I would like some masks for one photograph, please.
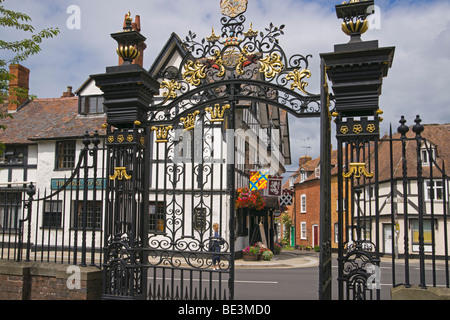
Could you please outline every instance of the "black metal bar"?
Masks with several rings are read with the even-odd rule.
[[[343,142],[338,138],[338,148],[337,152],[338,162],[338,221],[338,282],[338,297],[340,301],[344,299],[344,282],[343,276],[344,268],[343,264],[344,240],[343,228],[344,224],[343,207],[342,201],[343,197],[343,188],[339,186],[343,186],[343,159],[342,146]]]
[[[403,115],[400,121],[401,125],[398,129],[398,131],[401,135],[402,153],[402,174],[403,196],[403,208],[404,230],[404,245],[405,267],[405,281],[404,285],[408,288],[410,287],[409,260],[409,239],[408,224],[409,220],[408,209],[408,189],[407,168],[406,145],[407,139],[406,135],[409,130],[409,128],[405,125],[406,121]]]
[[[392,131],[392,126],[391,124],[389,135],[389,158],[390,168],[391,190],[391,237],[392,241],[391,246],[391,257],[392,279],[392,283],[394,287],[396,284],[396,274],[395,261],[397,254],[395,251],[395,243],[394,239],[396,239],[395,232],[395,224],[398,218],[398,202],[393,200],[397,198],[397,186],[396,181],[394,178],[393,148]]]
[[[424,202],[424,181],[422,172],[422,168],[421,153],[420,151],[423,140],[421,134],[424,128],[421,124],[421,120],[418,115],[415,120],[416,125],[413,128],[413,130],[416,135],[415,139],[417,144],[416,147],[417,174],[418,186],[418,201],[419,235],[419,246],[420,282],[419,286],[422,288],[426,288],[425,269],[425,259],[424,236],[424,215],[425,211]]]
[[[435,242],[435,224],[434,217],[435,219],[434,201],[435,195],[434,182],[433,171],[434,161],[433,157],[431,153],[431,146],[428,150],[427,140],[425,139],[422,141],[424,142],[427,155],[430,168],[430,178],[429,182],[430,186],[430,192],[431,198],[430,196],[431,215],[430,213],[431,220],[430,222],[431,226],[431,230],[432,244],[431,242],[432,250],[432,276],[433,286],[436,287],[436,265]]]
[[[235,173],[236,169],[235,164],[235,146],[236,140],[234,134],[236,127],[236,114],[235,112],[236,108],[235,101],[231,100],[230,103],[230,109],[229,126],[233,133],[232,141],[226,141],[231,145],[227,148],[232,148],[230,152],[232,153],[228,152],[228,156],[232,155],[232,159],[227,159],[227,187],[229,194],[229,229],[230,231],[229,244],[231,256],[230,260],[228,285],[229,295],[228,300],[234,300],[234,288],[235,266],[235,236],[234,232],[235,220],[235,213],[236,193]],[[234,94],[232,91],[232,96]],[[231,89],[234,91],[234,88]]]
[[[328,86],[326,78],[326,67],[322,58],[321,63],[321,112],[320,125],[321,129],[320,134],[321,143],[320,152],[320,238],[319,284],[319,300],[332,300],[332,283],[331,278],[332,274],[331,270],[332,266],[331,246],[332,240],[331,226],[332,222],[331,217],[331,135],[331,126],[329,116],[329,98]]]
[[[445,162],[444,160],[442,167],[442,173],[443,195],[443,210],[444,232],[444,244],[445,260],[446,288],[450,288],[449,264],[448,239],[448,229],[449,227],[447,223],[447,211],[448,213],[447,207],[448,205],[447,200],[448,198],[447,177],[445,169]]]

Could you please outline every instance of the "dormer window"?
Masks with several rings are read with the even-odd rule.
[[[420,158],[423,166],[431,166],[429,165],[435,161],[436,161],[437,153],[437,149],[436,145],[430,142],[431,141],[424,140],[421,145],[420,152]]]
[[[93,114],[102,114],[105,112],[104,109],[104,104],[103,106],[104,99],[102,95],[95,95],[91,96],[82,96],[78,99],[80,99],[80,114],[86,115]]]
[[[427,149],[428,148],[423,147],[420,152],[421,155],[422,165],[429,166],[432,162],[436,160],[436,155],[435,148],[432,147]]]
[[[300,175],[301,173],[301,182],[304,182],[308,177],[308,176],[306,171],[302,169]]]

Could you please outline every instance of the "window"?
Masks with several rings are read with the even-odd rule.
[[[315,176],[316,178],[320,178],[320,167],[321,166],[315,168]]]
[[[435,155],[435,149],[432,147],[428,149],[424,148],[422,148],[420,152],[422,164],[426,166],[431,164],[433,160],[434,162],[436,158]]]
[[[100,230],[101,228],[102,205],[102,201],[96,201],[95,206],[93,201],[87,201],[86,226],[87,229],[96,229]],[[77,214],[76,215],[76,219],[74,218],[72,222],[72,228],[77,229],[83,229],[83,199],[78,202],[78,210],[76,210]],[[74,206],[76,203],[74,200]]]
[[[60,228],[62,224],[61,225],[62,219],[62,201],[58,200],[47,200],[45,201],[44,202],[44,209],[42,227],[45,228]]]
[[[306,222],[301,222],[300,230],[300,234],[301,240],[307,240],[307,226]]]
[[[304,193],[302,196],[301,194],[301,198],[300,207],[301,213],[306,213],[306,196]]]
[[[308,177],[307,173],[306,171],[302,169],[300,173],[301,175],[301,182],[304,182]]]
[[[443,200],[443,185],[442,181],[425,181],[425,189],[426,187],[425,194],[425,200]]]
[[[24,164],[25,153],[26,147],[9,145],[5,148],[4,152],[0,155],[0,163],[5,165]]]
[[[75,166],[75,156],[76,142],[74,141],[59,141],[56,145],[56,169],[58,170],[73,169]]]
[[[83,115],[92,114],[103,114],[104,112],[104,107],[103,103],[104,101],[103,96],[87,96],[83,97],[80,97],[80,114],[85,114]]]
[[[19,215],[22,209],[22,193],[18,192],[19,193],[13,192],[5,192],[0,194],[0,227],[1,231],[10,230],[16,230],[18,227]]]
[[[334,242],[337,243],[339,242],[338,229],[339,231],[338,224],[339,223],[335,223],[334,226]]]
[[[423,223],[423,228],[424,244],[432,244],[432,235],[431,224],[431,220],[424,220]],[[414,220],[413,223],[413,243],[415,244],[419,244],[419,220]]]
[[[149,207],[149,232],[156,233],[160,233],[165,231],[165,206],[163,203],[159,202],[160,203],[151,203]]]

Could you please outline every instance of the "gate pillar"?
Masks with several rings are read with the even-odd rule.
[[[379,117],[382,113],[379,107],[379,97],[381,93],[382,82],[392,64],[395,48],[391,47],[380,48],[377,41],[361,41],[361,35],[369,29],[368,17],[375,8],[373,0],[353,2],[336,6],[337,17],[343,20],[342,29],[351,38],[349,43],[335,45],[334,52],[321,54],[327,75],[331,82],[335,107],[333,115],[336,119],[336,135],[338,142],[338,265],[339,299],[344,299],[344,287],[346,285],[347,299],[365,299],[368,292],[367,280],[371,274],[371,265],[379,265],[378,180],[377,150],[379,135],[379,123],[383,120]],[[362,192],[357,186],[362,184],[374,186],[376,214],[363,221],[355,219],[355,215],[359,216],[360,210],[356,205],[358,192]],[[364,226],[365,232],[354,234],[353,230],[361,230],[361,223],[369,223],[376,228],[373,233]],[[370,162],[375,163],[374,167],[367,167]],[[369,157],[376,157],[374,161]]]
[[[147,137],[149,133],[147,127],[140,125],[147,120],[147,112],[154,95],[159,92],[159,83],[151,77],[147,71],[137,64],[132,64],[133,59],[138,58],[134,46],[146,40],[140,33],[131,29],[131,20],[128,16],[124,31],[110,35],[118,42],[119,47],[117,51],[119,55],[125,62],[121,65],[106,68],[106,73],[90,76],[96,81],[96,85],[103,91],[107,117],[107,133],[106,137],[107,153],[106,168],[108,177],[105,200],[105,223],[103,279],[103,299],[145,299],[147,287],[147,268],[148,226],[149,194],[149,166],[150,156]]]

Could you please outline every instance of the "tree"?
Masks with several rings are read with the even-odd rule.
[[[3,104],[9,97],[9,83],[14,77],[9,73],[8,66],[12,64],[18,64],[24,61],[30,56],[41,52],[40,44],[45,39],[52,38],[60,33],[59,28],[47,28],[35,33],[35,28],[30,24],[31,18],[26,14],[9,10],[2,5],[0,5],[0,28],[2,28],[1,34],[5,34],[8,32],[4,29],[14,28],[31,35],[23,40],[13,41],[5,41],[0,38],[0,50],[3,56],[13,53],[9,59],[0,59],[0,104]],[[35,97],[29,94],[28,90],[18,88],[13,91],[16,99],[31,99]],[[8,118],[12,118],[11,114],[4,113],[0,113],[0,119]],[[0,124],[0,130],[6,130],[5,126]],[[4,146],[0,142],[0,155]],[[4,3],[6,0],[0,0],[0,4]],[[17,101],[12,101],[16,103]]]

